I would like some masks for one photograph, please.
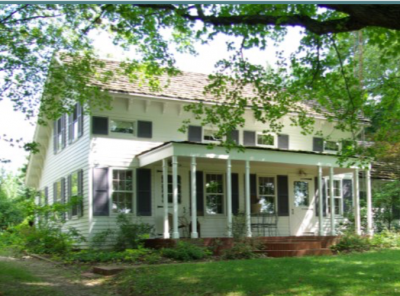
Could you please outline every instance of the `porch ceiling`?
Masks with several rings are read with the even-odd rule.
[[[146,166],[151,164],[173,156],[188,158],[194,157],[201,158],[203,162],[211,161],[215,163],[217,161],[223,161],[230,159],[233,163],[236,161],[248,161],[258,163],[269,163],[281,166],[293,167],[294,165],[313,168],[319,165],[326,167],[334,166],[336,173],[345,173],[353,171],[347,168],[341,168],[337,163],[337,159],[335,155],[330,154],[305,151],[295,151],[256,147],[246,147],[245,152],[240,152],[235,149],[227,152],[225,148],[220,146],[216,146],[211,149],[209,149],[207,144],[188,142],[168,142],[138,155],[139,163],[140,167]]]

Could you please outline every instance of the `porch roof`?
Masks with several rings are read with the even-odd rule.
[[[186,141],[169,141],[137,155],[139,162],[139,166],[142,167],[173,156],[184,157],[192,157],[213,159],[220,160],[236,160],[275,163],[304,165],[309,166],[315,166],[319,165],[340,168],[340,166],[337,162],[336,154],[310,151],[294,150],[290,150],[274,148],[261,147],[245,146],[245,151],[238,151],[238,149],[233,149],[228,152],[225,147],[216,145],[210,150],[209,144]]]

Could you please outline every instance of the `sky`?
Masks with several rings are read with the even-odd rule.
[[[185,54],[175,53],[178,68],[184,71],[195,72],[209,74],[213,72],[214,66],[217,61],[227,57],[226,44],[229,38],[222,36],[217,36],[210,44],[204,45],[197,44],[196,49],[199,53],[196,57]],[[34,133],[35,127],[32,121],[27,121],[22,113],[13,111],[12,104],[6,100],[0,100],[0,138],[5,134],[8,138],[12,138],[16,139],[23,138],[24,142],[32,141]],[[276,50],[284,51],[284,55],[288,56],[298,47],[301,36],[299,29],[289,28],[288,33],[284,41],[280,44],[278,48],[271,45],[265,51],[253,50],[249,50],[245,52],[245,56],[252,62],[265,66],[268,64],[272,66],[276,63],[275,54]],[[22,148],[12,147],[7,143],[0,139],[0,158],[9,159],[12,161],[6,164],[0,164],[0,166],[9,171],[17,172],[27,161],[28,155]],[[106,57],[117,60],[121,60],[125,57],[129,57],[132,53],[123,51],[115,47],[106,35],[93,35],[95,45],[101,57]]]

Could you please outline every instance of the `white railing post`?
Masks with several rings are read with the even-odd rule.
[[[192,227],[191,238],[198,238],[197,223],[197,198],[196,191],[197,193],[196,184],[196,158],[192,156],[191,167],[191,216],[191,221]]]
[[[162,162],[163,174],[162,179],[163,177],[163,205],[164,209],[163,238],[165,239],[169,239],[170,237],[170,228],[168,214],[169,214],[168,207],[168,168],[167,159],[163,159]]]
[[[318,194],[319,206],[317,210],[318,210],[319,216],[319,235],[322,236],[323,234],[323,201],[324,203],[323,196],[323,183],[322,174],[323,174],[321,165],[319,165],[318,168]]]
[[[173,183],[173,229],[172,238],[177,239],[179,238],[178,223],[178,161],[176,156],[172,156],[172,167],[173,177],[172,175]]]
[[[335,225],[335,216],[334,189],[333,184],[334,186],[334,179],[333,181],[334,171],[333,166],[331,166],[330,169],[330,174],[329,179],[330,185],[330,189],[329,193],[330,197],[330,207],[331,209],[330,213],[331,217],[331,235],[335,235],[336,234]]]
[[[368,169],[366,171],[366,185],[367,205],[367,231],[368,235],[373,235],[373,225],[372,206],[372,199],[371,180],[370,167],[368,167]]]
[[[229,158],[227,161],[227,173],[226,171],[227,177],[227,235],[228,237],[232,237],[232,188],[231,169],[231,161]]]
[[[355,230],[356,234],[360,235],[361,233],[361,226],[360,209],[360,205],[359,186],[359,170],[360,169],[356,168],[353,175],[354,183],[353,189],[354,203],[354,208],[355,226]]]
[[[245,174],[245,188],[246,192],[245,196],[246,200],[246,211],[245,213],[246,217],[246,221],[247,237],[252,237],[251,226],[251,213],[250,202],[251,204],[250,195],[250,166],[249,161],[246,161]]]

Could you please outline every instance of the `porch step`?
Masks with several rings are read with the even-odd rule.
[[[274,250],[256,251],[256,253],[263,253],[267,254],[268,257],[292,257],[313,256],[332,255],[332,251],[329,249],[325,248],[321,248],[319,249],[309,249],[289,250]]]
[[[321,249],[322,245],[321,241],[299,241],[297,242],[266,242],[264,246],[264,247],[266,251],[273,250],[295,250],[316,249]]]

